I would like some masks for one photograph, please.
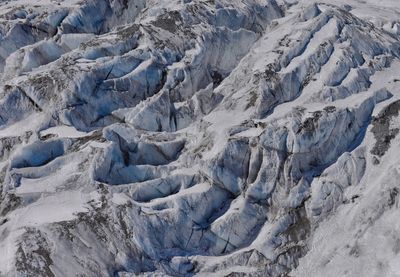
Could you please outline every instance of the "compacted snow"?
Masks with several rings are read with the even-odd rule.
[[[336,0],[332,1],[294,0],[73,0],[31,1],[0,1],[0,276],[354,276],[400,276],[400,225],[399,221],[400,165],[400,4],[397,0]]]

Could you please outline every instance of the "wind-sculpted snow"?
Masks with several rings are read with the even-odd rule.
[[[0,63],[2,83],[0,89],[0,276],[191,276],[195,275],[236,276],[374,276],[379,273],[390,276],[400,272],[397,264],[399,245],[389,252],[384,248],[400,240],[396,222],[399,188],[399,97],[400,42],[396,14],[400,6],[388,0],[377,15],[373,13],[378,7],[370,1],[330,2],[261,0],[235,1],[102,0],[42,2],[35,4],[17,0],[0,3]]]

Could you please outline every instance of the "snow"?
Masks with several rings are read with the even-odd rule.
[[[87,202],[82,194],[78,192],[63,192],[56,195],[49,196],[44,199],[39,200],[29,207],[29,213],[25,210],[16,210],[14,216],[21,226],[33,226],[42,225],[48,223],[56,222],[74,219],[77,213],[87,211],[83,204]]]
[[[88,136],[92,134],[92,132],[90,133],[83,132],[79,131],[75,128],[72,126],[55,126],[42,131],[40,133],[41,136],[55,135],[60,138],[78,138]]]
[[[119,193],[114,193],[112,197],[112,199],[111,199],[114,204],[119,205],[127,204],[128,200],[129,202],[129,196],[128,198],[125,194]]]
[[[340,206],[333,216],[322,222],[312,239],[311,244],[315,245],[305,257],[301,259],[299,268],[294,272],[293,276],[317,276],[321,274],[325,276],[355,276],[359,275],[372,276],[376,275],[399,276],[398,266],[397,233],[399,226],[396,219],[398,201],[393,209],[385,207],[385,190],[392,186],[398,187],[397,180],[399,176],[398,158],[396,153],[392,152],[383,160],[377,170],[367,168],[366,174],[357,186],[347,191],[346,195],[361,195],[360,199],[353,203]],[[347,255],[353,248],[353,255]],[[399,147],[398,141],[393,147]],[[323,249],[323,255],[321,255],[321,249]]]
[[[204,155],[204,159],[210,158],[221,152],[222,148],[225,144],[228,138],[227,131],[232,127],[239,124],[247,118],[246,113],[242,113],[238,114],[233,112],[219,111],[215,111],[210,114],[203,119],[213,124],[207,130],[215,135],[216,140],[212,148]]]
[[[0,138],[16,136],[18,136],[32,130],[35,130],[41,127],[41,126],[46,118],[46,115],[42,113],[38,113],[40,114],[35,114],[31,115],[28,117],[13,124],[6,125],[2,126],[0,126]]]

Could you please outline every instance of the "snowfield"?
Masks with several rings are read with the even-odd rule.
[[[305,276],[400,276],[400,31],[400,2],[396,0],[124,0],[9,0],[0,3],[0,276]]]

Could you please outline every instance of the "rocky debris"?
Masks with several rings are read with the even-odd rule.
[[[371,130],[375,136],[376,142],[374,146],[371,151],[371,153],[379,157],[382,157],[390,147],[390,142],[397,136],[399,132],[399,128],[395,128],[391,127],[391,123],[392,119],[399,116],[400,108],[400,100],[392,103],[386,107],[379,113],[377,117],[374,118],[372,124],[373,126]]]
[[[51,252],[51,246],[44,235],[38,230],[32,229],[27,229],[23,237],[22,241],[19,245],[16,254],[16,269],[20,274],[33,275],[52,276],[56,276],[53,272],[50,267],[54,264],[50,256]]]

